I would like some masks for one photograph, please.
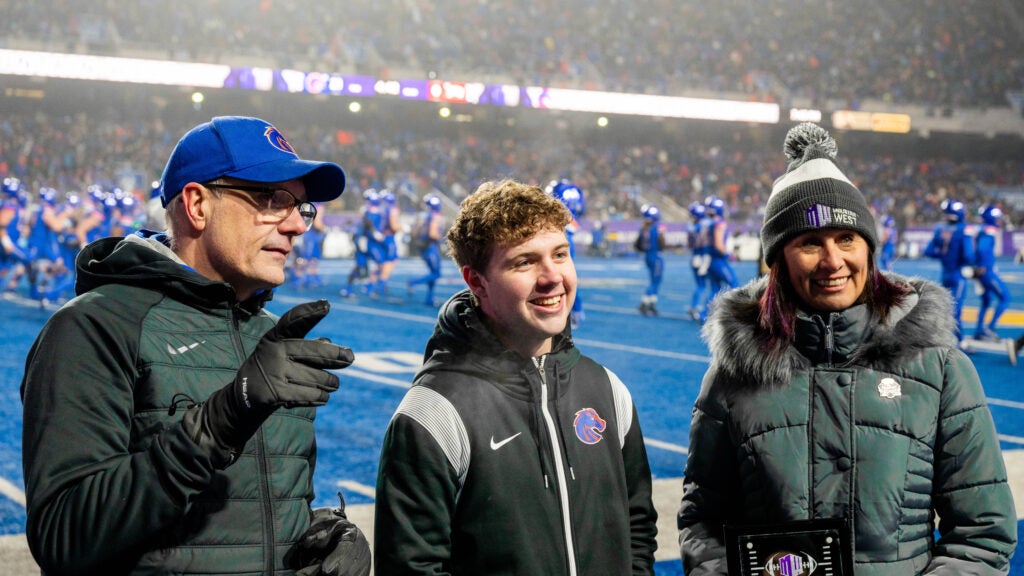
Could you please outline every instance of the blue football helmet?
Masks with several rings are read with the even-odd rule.
[[[136,204],[136,199],[132,194],[128,193],[119,199],[119,206],[125,211],[129,211],[133,210]]]
[[[442,203],[440,198],[436,195],[431,194],[425,197],[424,202],[425,206],[432,212],[440,212],[442,207]]]
[[[705,217],[707,213],[707,207],[703,203],[699,202],[692,202],[688,207],[689,212],[695,221],[701,219]]]
[[[375,206],[379,205],[380,201],[380,194],[376,189],[372,188],[368,188],[363,191],[362,195],[365,202],[371,206]]]
[[[714,195],[705,197],[704,204],[710,214],[724,217],[726,209],[726,203],[722,198]]]
[[[895,226],[895,221],[894,217],[890,216],[886,216],[883,220],[883,223],[882,223],[884,227],[891,227]]]
[[[3,179],[3,190],[5,194],[13,198],[17,198],[19,195],[21,187],[20,180],[14,177],[8,177]]]
[[[953,199],[947,199],[942,202],[940,206],[948,221],[953,222],[963,222],[966,217],[966,208],[963,202]]]
[[[999,225],[1003,217],[1003,211],[995,205],[985,205],[978,209],[978,213],[982,220],[986,225],[997,226]]]
[[[382,189],[379,194],[382,201],[390,205],[396,205],[397,199],[393,192],[388,189]]]
[[[658,207],[654,205],[648,204],[642,205],[641,211],[644,218],[654,221],[658,221],[660,218],[660,211]]]
[[[57,202],[58,198],[58,192],[54,189],[50,187],[44,187],[39,190],[39,197],[41,201],[47,205],[51,206],[55,206]]]
[[[106,196],[106,194],[103,190],[101,186],[97,184],[94,184],[87,187],[87,194],[90,199],[98,205],[102,205]]]
[[[109,213],[118,208],[120,203],[120,199],[114,192],[105,196],[103,200],[102,205],[105,211]]]
[[[582,191],[577,185],[566,179],[562,179],[555,181],[551,181],[545,189],[548,194],[562,202],[575,218],[578,218],[584,214],[585,210],[585,201]]]

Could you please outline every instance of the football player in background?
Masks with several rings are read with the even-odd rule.
[[[958,339],[962,341],[964,333],[962,318],[962,312],[967,292],[967,283],[963,273],[964,268],[973,269],[975,262],[975,254],[973,230],[967,226],[965,204],[959,200],[947,199],[942,202],[941,207],[945,221],[935,226],[933,237],[923,251],[926,256],[939,260],[941,265],[941,284],[950,291],[954,300],[953,314],[956,322]]]
[[[21,241],[23,221],[25,214],[26,197],[21,188],[21,183],[19,179],[12,177],[4,178],[0,203],[0,281],[4,282],[3,291],[15,291],[22,276],[29,275],[30,284],[34,285],[30,267],[31,261]]]
[[[645,264],[648,270],[649,281],[641,300],[639,310],[642,315],[658,316],[656,305],[664,271],[664,260],[660,253],[665,247],[664,229],[660,223],[661,213],[660,209],[656,206],[650,204],[642,206],[641,211],[644,219],[636,242],[635,248],[643,254]]]
[[[388,291],[387,284],[398,260],[398,252],[396,234],[401,230],[400,217],[400,211],[395,194],[389,190],[383,188],[380,192],[381,206],[381,216],[379,220],[377,229],[380,234],[382,249],[382,254],[370,292],[371,297],[386,296]]]
[[[977,210],[983,224],[978,229],[975,245],[976,249],[973,277],[980,283],[982,289],[980,305],[974,339],[979,340],[999,340],[996,328],[1001,317],[1010,305],[1010,295],[1007,287],[997,271],[995,254],[996,238],[1001,232],[1003,213],[1001,209],[993,205],[984,205]],[[995,302],[991,319],[986,323],[987,312],[992,306],[994,300]]]
[[[704,202],[708,215],[711,219],[711,241],[709,249],[710,261],[708,272],[710,291],[708,302],[704,309],[704,313],[700,319],[703,324],[705,320],[707,311],[718,294],[725,290],[737,287],[738,283],[734,270],[731,265],[733,256],[728,247],[730,226],[725,217],[727,209],[725,201],[720,197],[712,195],[706,198]]]
[[[880,240],[881,245],[879,255],[879,269],[890,272],[893,271],[899,234],[895,219],[891,216],[886,216],[882,222],[882,228]]]
[[[706,206],[700,202],[692,202],[688,208],[692,219],[688,227],[689,244],[691,251],[691,268],[694,276],[695,286],[689,309],[689,315],[693,320],[700,321],[706,317],[708,278],[708,273],[711,261],[710,251],[712,241],[713,220],[708,215]]]
[[[580,227],[579,220],[585,212],[585,200],[581,189],[574,183],[566,179],[561,179],[550,183],[546,189],[546,192],[562,202],[571,213],[572,219],[566,228],[566,235],[569,243],[571,257],[575,260],[576,255],[575,236]],[[581,324],[584,318],[583,302],[578,290],[570,316],[570,325],[575,329]]]
[[[439,304],[435,299],[435,290],[437,282],[441,275],[442,265],[440,243],[444,231],[441,212],[442,206],[442,200],[437,195],[431,194],[424,199],[426,210],[420,217],[420,221],[411,233],[412,237],[410,244],[412,251],[417,251],[429,270],[426,274],[408,281],[408,291],[411,296],[415,285],[425,284],[427,289],[425,300],[427,306],[435,307]]]

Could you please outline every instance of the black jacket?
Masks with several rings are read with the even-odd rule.
[[[543,575],[577,574],[618,576],[653,573],[656,513],[651,500],[651,476],[639,423],[628,390],[614,374],[578,352],[567,332],[557,339],[552,353],[531,360],[503,347],[481,322],[466,290],[447,302],[427,347],[424,365],[388,427],[382,450],[377,487],[374,560],[376,574]]]
[[[239,303],[229,285],[204,278],[183,265],[158,240],[135,237],[102,239],[87,246],[78,258],[78,297],[56,312],[44,327],[28,355],[22,389],[24,408],[23,455],[27,502],[27,539],[35,557],[45,574],[291,574],[285,559],[309,524],[314,456],[314,408],[280,409],[267,420],[232,466],[217,471],[212,455],[204,453],[188,435],[181,422],[187,408],[233,380],[238,367],[277,320],[262,308],[270,293]]]

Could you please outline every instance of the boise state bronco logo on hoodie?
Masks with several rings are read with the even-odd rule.
[[[576,412],[574,422],[575,433],[579,440],[585,444],[591,445],[596,444],[602,440],[602,433],[606,427],[606,421],[599,416],[595,409],[591,408],[585,408]]]

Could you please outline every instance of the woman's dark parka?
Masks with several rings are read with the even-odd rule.
[[[721,296],[703,332],[714,357],[694,408],[682,503],[678,517],[682,558],[687,576],[725,575],[722,524],[763,524],[843,516],[852,520],[855,569],[857,576],[966,575],[1004,575],[1016,543],[1016,516],[996,433],[977,372],[968,357],[957,348],[949,292],[930,281],[892,277],[892,281],[910,284],[913,292],[881,322],[862,304],[826,316],[799,314],[795,341],[768,351],[758,322],[756,301],[766,286],[763,279]],[[933,537],[936,518],[939,540]]]

